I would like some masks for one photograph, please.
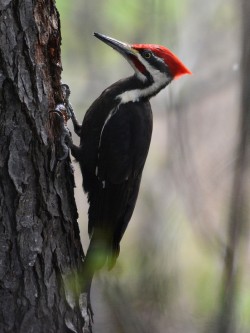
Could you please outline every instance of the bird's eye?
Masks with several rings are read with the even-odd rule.
[[[151,58],[152,54],[150,51],[146,51],[143,53],[143,57],[147,59]]]

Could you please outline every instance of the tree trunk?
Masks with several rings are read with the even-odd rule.
[[[56,161],[54,140],[55,131],[50,122],[49,112],[55,109],[56,104],[63,102],[60,84],[61,74],[60,44],[61,40],[59,16],[53,0],[1,0],[0,7],[0,332],[23,333],[35,332],[40,333],[89,332],[89,315],[84,315],[84,306],[80,309],[77,295],[74,291],[77,286],[77,272],[83,257],[77,220],[77,211],[74,198],[74,178],[69,158],[63,161]],[[70,282],[66,279],[70,275]],[[56,118],[53,124],[57,123]]]

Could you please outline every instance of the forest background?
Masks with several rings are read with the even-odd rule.
[[[61,18],[63,79],[71,88],[71,102],[79,120],[83,118],[85,112],[96,97],[109,85],[123,77],[130,75],[132,71],[124,59],[92,36],[94,30],[128,43],[152,43],[168,46],[194,73],[175,82],[151,101],[154,115],[154,129],[150,151],[143,176],[142,185],[136,209],[121,245],[121,253],[116,266],[111,272],[102,271],[95,280],[93,294],[93,307],[96,313],[94,326],[95,332],[158,332],[185,333],[216,332],[217,324],[228,315],[231,329],[235,332],[249,332],[250,322],[250,290],[249,179],[249,158],[239,162],[241,139],[244,135],[242,96],[244,69],[241,64],[244,57],[244,14],[244,4],[248,1],[224,0],[201,1],[197,0],[90,0],[79,0],[71,1],[56,0]],[[87,203],[81,187],[81,175],[78,165],[74,162],[76,185],[75,193],[79,215],[79,222],[85,250],[87,246]],[[248,178],[245,173],[238,170],[248,170]]]

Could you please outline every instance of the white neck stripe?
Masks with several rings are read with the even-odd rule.
[[[144,60],[142,56],[138,55],[139,61],[143,64],[150,75],[151,75],[152,79],[152,83],[150,86],[140,89],[136,89],[128,91],[126,91],[117,96],[117,99],[120,99],[120,104],[124,104],[130,102],[136,102],[140,100],[140,98],[150,97],[154,95],[155,93],[159,91],[164,87],[165,87],[167,83],[171,81],[171,78],[166,75],[166,73],[164,73],[156,69],[152,66],[146,61]],[[144,82],[147,80],[145,76],[140,72],[139,73],[136,69],[136,74],[139,79]]]

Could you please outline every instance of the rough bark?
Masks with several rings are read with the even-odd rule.
[[[55,132],[52,128],[49,114],[62,99],[60,84],[61,72],[60,46],[61,40],[59,16],[53,0],[1,0],[0,7],[0,332],[23,333],[87,332],[89,324],[87,315],[83,318],[84,307],[79,309],[77,297],[73,291],[76,285],[75,278],[83,256],[77,221],[77,211],[73,194],[74,180],[69,158],[64,161],[57,161],[54,142]],[[74,271],[71,280],[67,283],[67,276]]]

